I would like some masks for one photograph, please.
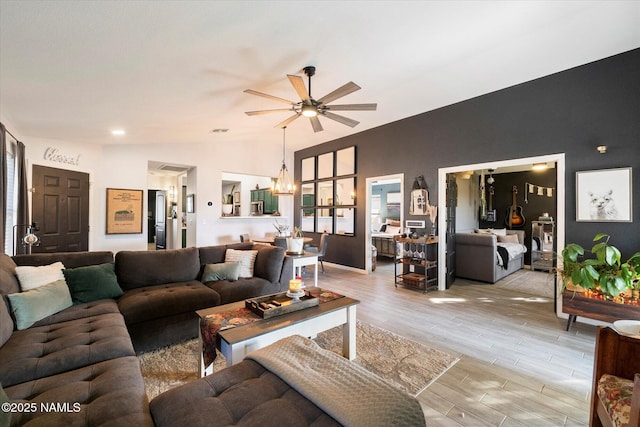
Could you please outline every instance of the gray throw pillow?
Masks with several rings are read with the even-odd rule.
[[[230,281],[234,281],[238,280],[240,269],[240,262],[223,262],[225,263],[206,264],[204,270],[202,280],[203,283],[213,281],[226,280]]]

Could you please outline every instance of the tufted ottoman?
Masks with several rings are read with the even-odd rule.
[[[340,425],[336,421],[278,377],[253,360],[245,360],[240,363],[224,369],[214,374],[165,392],[152,400],[150,407],[156,427],[174,427],[179,420],[181,425],[194,427],[199,426],[219,427],[233,425],[239,425],[269,427],[308,426],[327,427]]]

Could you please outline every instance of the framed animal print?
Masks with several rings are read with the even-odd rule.
[[[611,169],[576,172],[576,221],[595,222],[632,222],[632,167]]]

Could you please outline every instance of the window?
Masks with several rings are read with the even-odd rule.
[[[14,140],[7,134],[7,166],[6,164],[8,178],[7,181],[7,213],[5,233],[4,250],[5,254],[14,255],[13,228],[16,222],[17,192],[17,183],[15,159],[16,151],[16,141]]]
[[[301,212],[301,227],[303,231],[354,235],[355,231],[356,190],[355,157],[355,147],[350,147],[332,152],[324,153],[317,156],[302,159]]]

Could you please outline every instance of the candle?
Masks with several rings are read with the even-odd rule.
[[[301,280],[295,279],[293,279],[289,281],[289,288],[291,292],[299,292],[301,288]]]

